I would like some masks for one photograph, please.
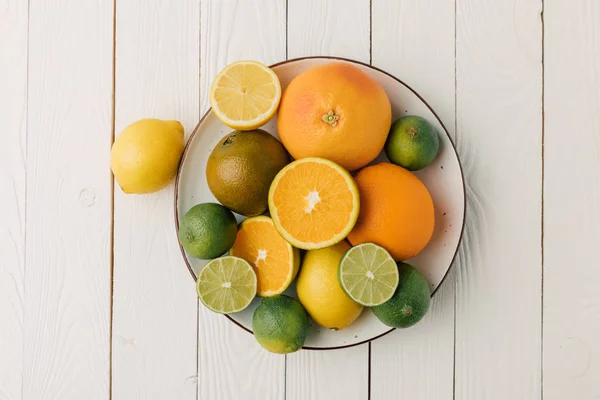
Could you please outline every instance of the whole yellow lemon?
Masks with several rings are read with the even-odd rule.
[[[181,123],[177,121],[165,121],[157,119],[142,119],[126,127],[116,139],[112,147],[110,165],[116,180],[124,192],[130,194],[139,194],[155,192],[167,186],[177,171],[184,148],[184,129]]]
[[[324,327],[337,330],[346,328],[358,318],[364,308],[349,298],[339,284],[338,273],[339,262],[344,254],[350,247],[347,242],[343,241],[335,245],[321,249],[308,251],[305,255],[296,283],[298,298],[312,319],[318,324]]]

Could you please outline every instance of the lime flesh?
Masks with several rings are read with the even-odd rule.
[[[377,306],[386,302],[392,297],[399,283],[399,275],[396,263],[390,254],[382,247],[372,243],[364,243],[350,248],[341,259],[339,269],[339,280],[343,289],[350,298],[360,304],[369,307]]]
[[[238,312],[246,308],[252,301],[256,294],[257,288],[257,277],[250,264],[246,261],[240,258],[231,256],[218,258],[208,262],[200,272],[197,281],[197,292],[198,296],[204,305],[211,310],[218,313],[226,314]]]

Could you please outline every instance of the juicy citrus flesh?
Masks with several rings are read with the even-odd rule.
[[[391,124],[391,104],[382,86],[357,66],[342,62],[333,62],[311,68],[296,76],[286,88],[282,96],[277,118],[279,137],[292,156],[296,159],[307,157],[321,157],[334,161],[350,171],[356,170],[366,165],[379,155],[385,143]]]
[[[180,122],[155,119],[143,119],[133,123],[125,128],[116,138],[111,150],[110,165],[117,182],[124,192],[130,194],[143,194],[157,191],[167,186],[176,174],[184,148],[184,128]]]
[[[296,247],[308,250],[322,248],[338,243],[346,237],[356,222],[359,211],[359,195],[353,179],[349,173],[340,166],[330,161],[319,158],[305,158],[291,163],[284,167],[275,178],[271,186],[269,194],[269,209],[275,226],[281,235],[290,243]]]
[[[397,261],[407,260],[417,255],[427,245],[433,234],[435,221],[434,206],[431,196],[424,184],[413,174],[402,167],[389,163],[381,163],[376,165],[367,167],[358,172],[354,178],[360,192],[361,213],[353,230],[348,236],[348,240],[354,245],[370,242],[384,247],[393,257]]]
[[[358,318],[363,310],[363,306],[352,300],[343,290],[338,280],[338,269],[341,258],[350,246],[345,240],[332,246],[326,248],[308,251],[304,256],[299,274],[296,283],[298,298],[312,319],[319,325],[329,329],[338,330],[346,328]]]
[[[398,285],[399,279],[398,269],[396,263],[390,254],[383,248],[372,243],[366,243],[353,247],[347,251],[340,261],[339,274],[340,284],[348,296],[358,303],[368,307],[379,305],[389,300],[393,295]]]
[[[264,216],[245,219],[238,229],[236,241],[230,251],[231,255],[239,257],[250,263],[257,276],[257,295],[264,297],[271,297],[283,293],[297,275],[299,264],[299,251],[286,242],[276,230],[270,217]]]
[[[197,279],[197,294],[204,305],[211,310],[218,313],[226,314],[238,312],[246,308],[251,302],[256,295],[257,285],[257,279],[254,271],[248,262],[240,258],[231,256],[226,256],[212,260],[206,264],[200,272]]]
[[[210,100],[213,111],[222,122],[235,129],[246,130],[254,129],[264,124],[276,113],[281,97],[281,86],[277,75],[268,67],[256,61],[238,61],[227,66],[219,73],[213,82],[210,92]]]

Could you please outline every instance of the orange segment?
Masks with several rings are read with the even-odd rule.
[[[294,248],[282,238],[275,228],[271,218],[264,216],[260,216],[247,219],[240,225],[235,242],[230,252],[232,256],[240,257],[250,263],[257,275],[257,295],[264,297],[270,297],[280,294],[285,291],[297,275],[300,259],[298,250]]]
[[[272,183],[269,194],[269,209],[275,226],[284,239],[296,247],[309,250],[323,248],[337,243],[344,239],[353,228],[358,216],[359,208],[359,197],[357,187],[349,173],[340,166],[330,161],[320,158],[306,158],[292,162],[281,170]]]

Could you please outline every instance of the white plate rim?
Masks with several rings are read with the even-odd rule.
[[[461,245],[465,228],[467,206],[466,189],[463,169],[461,161],[454,142],[443,122],[434,110],[429,104],[420,94],[407,84],[395,76],[377,67],[357,60],[335,56],[307,56],[284,60],[268,66],[272,68],[282,65],[313,59],[321,59],[342,61],[363,66],[384,74],[402,85],[414,94],[431,112],[437,120],[448,138],[455,156],[457,160],[461,177],[463,196],[463,215],[459,237],[454,254],[441,281],[433,291],[430,297],[433,297],[438,290],[444,283],[454,265],[459,250]],[[179,187],[181,171],[189,150],[190,146],[202,123],[213,110],[210,106],[196,126],[188,139],[183,152],[177,171],[174,188],[174,206],[175,234],[178,239],[179,225],[179,214],[178,207]],[[358,342],[339,346],[317,347],[303,346],[302,350],[311,350],[322,351],[342,349],[357,346],[371,342],[389,334],[397,328],[391,328],[380,334]],[[197,277],[187,259],[184,248],[177,239],[180,251],[183,259],[194,281],[196,281]],[[240,328],[248,333],[253,334],[252,330],[248,329],[229,315],[225,314],[223,315]]]

